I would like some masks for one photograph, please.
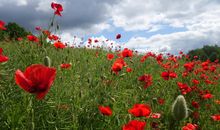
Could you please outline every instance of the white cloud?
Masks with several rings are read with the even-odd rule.
[[[86,35],[89,35],[99,33],[104,30],[106,30],[110,28],[110,25],[109,24],[104,22],[104,23],[95,24],[90,26],[91,27],[85,28],[71,28],[63,30],[64,31],[67,33],[69,33],[77,36],[82,37]]]
[[[155,35],[149,38],[139,37],[135,38],[131,38],[125,45],[125,47],[138,49],[150,51],[159,52],[165,52],[165,51],[173,53],[178,53],[181,49],[181,51],[188,52],[188,51],[196,48],[200,48],[204,45],[208,44],[211,45],[216,45],[214,44],[220,45],[220,39],[218,36],[220,35],[220,31],[212,34],[212,37],[211,37],[205,33],[207,33],[211,34],[211,32],[207,32],[191,31],[188,31],[184,32],[179,32],[170,34],[162,35]]]
[[[1,6],[5,5],[6,4],[12,4],[10,5],[16,4],[18,6],[27,6],[28,4],[28,0],[1,0],[0,5]]]
[[[178,32],[174,32],[167,34],[158,34],[153,36],[149,38],[141,37],[134,37],[129,40],[125,45],[126,47],[138,49],[142,51],[146,50],[158,52],[167,51],[171,52],[176,53],[180,50],[186,51],[200,47],[206,44],[212,45],[215,44],[220,45],[220,36],[219,38],[220,30],[220,16],[219,18],[220,10],[220,1],[198,0],[194,1],[182,0],[144,0],[139,0],[135,1],[129,0],[122,0],[121,4],[115,5],[112,15],[113,24],[117,27],[121,27],[128,31],[136,31],[145,30],[149,32],[153,32],[158,31],[162,28],[164,24],[174,28],[179,27],[184,27],[187,31]]]
[[[122,0],[122,2],[121,3],[114,6],[114,10],[112,12],[112,16],[113,24],[117,27],[121,27],[125,29],[126,30],[148,30],[151,28],[156,28],[153,26],[157,26],[161,24],[167,24],[173,27],[185,27],[189,28],[195,24],[202,23],[206,22],[212,19],[217,19],[219,20],[220,3],[216,3],[216,1],[202,0],[191,1],[185,0],[156,0],[158,1],[152,0],[135,0],[137,1],[129,0]]]

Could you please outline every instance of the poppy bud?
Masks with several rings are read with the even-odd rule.
[[[49,67],[51,66],[51,60],[47,55],[44,59],[44,64]]]
[[[173,117],[177,120],[181,120],[188,117],[188,110],[186,102],[184,96],[180,95],[179,95],[174,102],[172,106],[172,113]]]
[[[157,98],[154,98],[152,99],[153,103],[157,103]]]

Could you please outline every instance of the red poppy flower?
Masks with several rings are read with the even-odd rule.
[[[169,80],[171,78],[177,78],[177,74],[174,72],[163,72],[162,71],[161,76],[164,80]]]
[[[56,48],[60,48],[61,49],[65,48],[65,46],[62,42],[58,41],[54,43],[54,45]]]
[[[182,53],[183,55],[183,51],[179,51],[180,56]]]
[[[148,74],[145,74],[141,76],[137,79],[140,81],[141,81],[145,83],[144,87],[145,89],[152,85],[153,82],[151,81],[153,80],[152,76]]]
[[[133,55],[133,54],[132,50],[130,50],[127,48],[125,48],[122,52],[122,56],[125,57],[132,57]]]
[[[97,43],[100,41],[96,39],[95,38],[94,42]]]
[[[192,113],[193,120],[194,119],[198,120],[200,117],[200,116],[199,112],[195,111]]]
[[[202,98],[205,99],[209,99],[213,98],[213,95],[210,93],[209,93],[202,95]]]
[[[36,36],[32,35],[27,35],[28,40],[34,42],[39,42],[39,40]]]
[[[91,44],[92,43],[92,39],[90,37],[88,40],[88,44]]]
[[[26,68],[26,69],[24,72],[24,74],[20,69],[16,70],[15,75],[15,81],[18,86],[26,91],[30,93],[36,94],[36,98],[40,100],[41,99],[43,99],[48,92],[55,78],[56,73],[56,69],[54,68],[50,68],[46,66],[39,64],[35,64]]]
[[[160,113],[152,113],[151,116],[151,118],[158,119],[162,116],[161,115]]]
[[[41,31],[41,27],[39,26],[38,26],[34,28],[38,31]]]
[[[128,124],[123,125],[122,130],[144,130],[145,126],[146,126],[146,122],[142,121],[135,120],[131,120]]]
[[[159,63],[163,62],[163,54],[159,54],[156,58],[157,62]]]
[[[195,56],[192,58],[197,59],[198,59],[198,56]]]
[[[193,84],[198,85],[200,82],[198,80],[194,79],[192,80]]]
[[[122,70],[123,66],[124,65],[118,62],[116,62],[112,65],[112,69],[111,67],[112,71],[114,71],[117,75],[118,73],[118,72]]]
[[[195,124],[187,123],[187,125],[183,127],[182,126],[182,130],[197,130],[198,128],[199,127]]]
[[[2,55],[3,50],[4,49],[0,48],[0,63],[8,61],[10,59],[6,56]]]
[[[55,41],[59,39],[59,37],[55,35],[51,35],[47,37],[51,40],[54,40]]]
[[[122,70],[123,67],[127,65],[122,58],[120,58],[116,59],[116,60],[113,64],[111,70],[117,74],[118,74],[118,72]]]
[[[51,34],[49,30],[43,30],[43,34],[47,36],[48,38],[50,35]]]
[[[4,26],[5,24],[6,23],[0,20],[0,30],[6,30],[6,28]]]
[[[185,95],[193,90],[186,84],[179,82],[177,82],[177,84],[182,94]]]
[[[117,34],[116,37],[116,39],[120,39],[121,38],[121,34]]]
[[[193,103],[191,103],[193,107],[198,109],[200,106],[198,102],[194,101],[191,102]]]
[[[159,123],[157,122],[151,122],[150,124],[151,128],[153,128],[155,130],[159,130]]]
[[[52,9],[54,9],[56,11],[53,13],[59,16],[62,16],[61,13],[63,10],[63,8],[61,4],[56,3],[52,2],[51,5]]]
[[[151,110],[150,106],[149,106],[145,104],[135,104],[132,108],[128,110],[129,113],[137,117],[149,117],[150,113],[151,115]]]
[[[107,54],[107,58],[108,60],[112,60],[114,58],[114,54]]]
[[[67,69],[71,67],[71,64],[67,63],[65,64],[61,64],[60,67],[64,69]]]
[[[215,121],[220,121],[220,114],[214,114],[216,115],[212,115],[211,118]]]
[[[158,104],[163,105],[165,102],[166,101],[162,98],[158,98],[157,100]]]
[[[129,72],[127,73],[132,72],[132,69],[128,67],[127,69],[126,67],[126,72]]]
[[[112,111],[110,107],[108,106],[99,106],[99,108],[98,106],[99,110],[103,115],[110,116],[112,115]]]
[[[18,37],[17,40],[18,41],[22,41],[24,39],[22,37]]]
[[[186,70],[186,71],[190,72],[193,71],[194,67],[194,63],[192,62],[188,62],[190,63],[186,63],[185,62],[184,67]]]
[[[216,70],[216,66],[212,65],[209,69],[211,72],[215,72]]]

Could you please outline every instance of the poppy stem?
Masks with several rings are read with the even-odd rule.
[[[29,102],[31,109],[31,114],[30,112],[31,116],[31,129],[34,130],[35,129],[34,116],[34,102],[33,104],[34,100],[33,102],[33,97],[30,97],[30,101]]]

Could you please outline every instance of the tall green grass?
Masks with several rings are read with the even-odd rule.
[[[129,67],[133,69],[132,73],[127,73],[125,68],[117,75],[111,72],[111,67],[115,58],[111,61],[107,60],[106,55],[108,52],[100,50],[96,50],[80,48],[74,48],[57,49],[52,46],[48,46],[44,49],[35,43],[23,42],[0,43],[0,47],[4,49],[4,55],[6,55],[11,59],[7,62],[0,65],[1,72],[0,87],[0,129],[3,130],[11,129],[16,130],[28,130],[32,129],[41,130],[69,130],[73,129],[84,130],[120,130],[122,126],[132,119],[138,119],[147,121],[147,129],[151,129],[150,124],[153,121],[159,123],[161,130],[169,130],[180,129],[189,122],[197,123],[203,130],[219,130],[220,126],[219,122],[215,122],[210,119],[210,115],[218,113],[220,105],[214,103],[214,100],[220,99],[219,80],[217,85],[212,86],[201,83],[201,87],[209,89],[215,97],[204,102],[204,103],[198,111],[200,112],[200,117],[199,121],[194,120],[191,116],[184,120],[177,123],[177,125],[171,126],[171,124],[176,124],[172,117],[171,110],[172,104],[177,96],[181,94],[176,83],[177,81],[191,84],[192,76],[186,78],[182,78],[181,74],[184,69],[182,65],[186,61],[180,61],[180,66],[177,71],[179,77],[175,79],[167,81],[163,80],[160,75],[163,70],[154,59],[150,58],[143,63],[140,63],[140,56],[135,56],[131,59],[127,58],[125,60]],[[44,56],[49,56],[52,62],[52,66],[57,69],[57,73],[56,78],[49,92],[46,96],[44,100],[36,100],[34,95],[25,92],[16,85],[14,79],[14,74],[17,69],[24,71],[26,67],[32,64],[44,64]],[[153,112],[162,113],[161,119],[141,118],[137,118],[129,114],[128,111],[135,103],[145,103],[150,105]],[[136,79],[144,73],[153,75],[153,85],[146,89],[143,89],[143,84]],[[108,117],[101,114],[98,109],[99,104],[109,106],[113,109],[113,115]],[[195,109],[190,106],[194,93],[190,93],[186,98],[187,103],[190,109]],[[72,63],[71,69],[61,69],[59,65],[63,63]],[[165,104],[160,106],[157,102],[155,98],[165,98]],[[204,104],[211,104],[211,109],[207,110]],[[95,56],[98,51],[98,57]]]

